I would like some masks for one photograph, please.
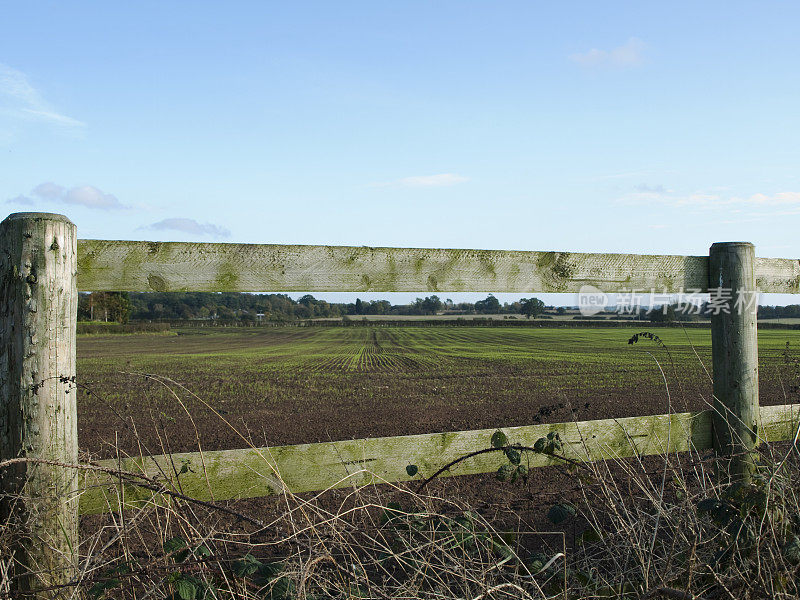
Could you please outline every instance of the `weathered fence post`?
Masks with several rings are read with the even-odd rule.
[[[751,450],[756,446],[757,419],[759,414],[757,328],[757,302],[755,272],[755,250],[753,244],[745,242],[714,243],[710,248],[709,269],[709,287],[712,311],[711,321],[712,337],[714,414],[714,444],[717,452],[730,457],[726,465],[727,473],[731,480],[748,482],[754,466]]]
[[[77,462],[76,394],[74,389],[75,367],[75,334],[78,296],[76,282],[77,235],[75,225],[63,215],[44,213],[15,213],[0,223],[0,441],[0,461],[20,457],[72,464]],[[75,575],[78,523],[77,476],[75,470],[56,465],[31,462],[0,470],[0,488],[5,496],[0,504],[0,519],[21,525],[25,533],[16,549],[14,573],[19,591],[56,586],[68,581]],[[52,591],[38,596],[52,597]]]

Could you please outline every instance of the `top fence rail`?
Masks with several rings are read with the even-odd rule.
[[[709,291],[708,256],[648,255],[558,252],[330,246],[89,240],[78,240],[78,288],[83,291],[133,291],[294,292],[504,292],[521,293],[576,292],[588,284],[604,292],[631,290],[656,290],[660,292]],[[759,257],[756,261],[756,285],[759,292],[800,294],[800,260]]]

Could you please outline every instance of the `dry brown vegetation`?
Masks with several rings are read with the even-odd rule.
[[[521,475],[515,483],[501,482],[490,476],[436,480],[420,491],[419,484],[358,487],[227,503],[201,502],[175,494],[157,495],[137,510],[82,518],[79,558],[68,585],[47,592],[54,598],[250,598],[293,599],[406,598],[482,600],[492,598],[796,598],[800,593],[800,455],[796,438],[792,443],[761,446],[757,473],[747,485],[725,483],[724,466],[711,454],[688,453],[553,467]],[[145,447],[149,453],[173,451],[176,424],[151,410],[147,440],[135,435],[142,423],[119,413],[118,430],[128,436],[125,449],[106,438],[105,456]],[[0,531],[0,597],[13,597],[13,539],[25,526],[9,520]],[[790,394],[796,366],[788,357],[783,382]],[[198,442],[192,430],[183,430],[190,444]],[[93,456],[85,455],[82,465],[91,470]],[[179,482],[181,464],[173,465]]]

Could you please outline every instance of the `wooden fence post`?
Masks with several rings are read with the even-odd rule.
[[[77,238],[75,225],[63,215],[44,213],[15,213],[0,223],[0,423],[0,460],[22,457],[72,464],[77,463],[77,445],[75,375],[75,335],[77,312]],[[75,470],[49,464],[21,463],[0,471],[0,490],[5,496],[0,506],[1,521],[20,524],[25,532],[15,549],[15,588],[20,591],[56,586],[72,580],[77,562],[78,522],[77,474]],[[52,591],[35,596],[52,598]]]
[[[712,313],[711,319],[712,337],[714,416],[714,446],[719,453],[730,457],[726,465],[727,475],[733,481],[748,482],[754,468],[752,451],[756,444],[757,420],[759,414],[757,328],[757,302],[755,272],[755,249],[751,243],[743,242],[714,243],[710,248],[709,269],[709,285]]]

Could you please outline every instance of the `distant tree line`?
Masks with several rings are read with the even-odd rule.
[[[217,320],[225,322],[290,321],[303,319],[369,315],[425,316],[444,313],[452,315],[508,314],[522,314],[530,318],[543,314],[548,307],[538,298],[526,298],[501,304],[492,294],[474,303],[466,302],[455,303],[450,299],[443,300],[435,295],[419,298],[408,304],[394,306],[387,300],[368,301],[358,298],[352,303],[331,303],[309,294],[295,300],[284,294],[261,294],[194,292],[145,293],[123,292],[80,293],[77,319],[81,321],[100,321],[125,323],[129,321]],[[685,312],[680,305],[675,304],[650,310],[640,309],[639,319],[665,322],[708,319],[708,308],[705,304],[695,311]],[[800,318],[800,305],[784,306],[758,306],[759,319]],[[566,309],[559,307],[553,311],[563,314]]]
[[[653,322],[686,322],[710,319],[713,310],[706,301],[694,309],[686,310],[684,305],[674,304],[658,306],[651,310],[645,309],[639,309],[639,318],[643,320],[649,320]],[[762,320],[786,318],[800,318],[800,305],[790,305],[786,306],[758,306],[757,313],[757,318]]]
[[[524,298],[519,301],[501,304],[491,293],[486,299],[473,303],[466,302],[456,303],[449,299],[443,301],[436,295],[420,298],[407,305],[393,305],[387,300],[368,301],[357,298],[354,303],[331,303],[308,294],[296,300],[285,294],[212,293],[208,292],[155,292],[151,293],[117,292],[80,293],[77,319],[84,321],[128,322],[128,320],[166,321],[181,320],[210,320],[250,322],[262,320],[277,321],[366,315],[432,315],[442,313],[457,314],[524,314],[530,318],[544,312],[544,302],[535,298]]]
[[[800,318],[800,305],[790,305],[786,306],[758,306],[758,318],[761,319],[796,318]]]

